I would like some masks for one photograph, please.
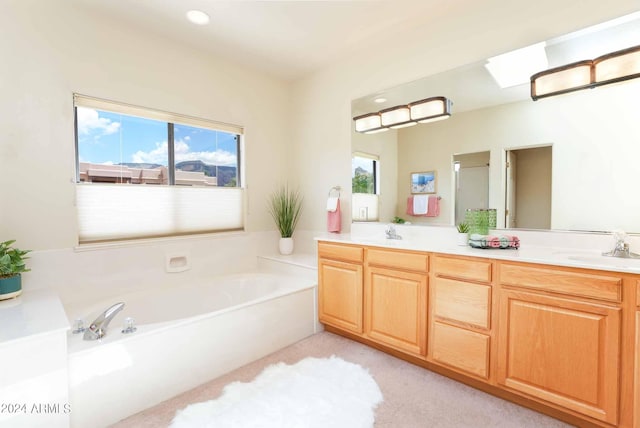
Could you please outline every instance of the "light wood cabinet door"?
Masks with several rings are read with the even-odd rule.
[[[426,352],[426,335],[427,287],[427,275],[423,274],[369,266],[366,270],[365,287],[365,332],[368,337],[375,341],[415,355],[424,356]]]
[[[432,358],[435,362],[445,364],[486,380],[489,376],[489,368],[490,336],[438,322],[434,322],[430,334],[430,353]]]
[[[357,333],[363,333],[363,265],[319,258],[319,281],[318,304],[319,318],[320,322],[342,329]]]
[[[620,308],[582,302],[566,298],[558,298],[502,289],[501,300],[499,347],[498,382],[507,387],[556,404],[588,416],[613,424],[617,424],[619,391],[618,384],[620,348],[620,332],[621,312]]]

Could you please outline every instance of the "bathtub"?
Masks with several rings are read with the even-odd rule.
[[[71,324],[80,317],[87,325],[99,314],[114,303],[125,302],[125,307],[112,321],[104,338],[99,341],[84,341],[81,334],[68,334],[69,357],[68,362],[72,428],[107,426],[302,339],[314,333],[316,324],[315,308],[316,280],[293,275],[258,272],[222,276],[200,283],[157,288],[125,294],[96,302],[64,305]],[[124,320],[128,317],[135,318],[137,330],[134,334],[122,334]]]

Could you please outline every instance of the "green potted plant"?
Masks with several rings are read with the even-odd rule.
[[[13,247],[15,240],[0,242],[0,300],[8,299],[19,296],[22,292],[21,273],[31,271],[26,267],[25,260],[29,258],[25,256],[31,251],[29,250],[21,250]]]
[[[280,233],[279,250],[281,254],[287,255],[293,253],[293,234],[301,213],[303,199],[299,192],[291,190],[287,185],[283,185],[271,194],[269,201],[269,212],[273,219]]]
[[[468,245],[468,241],[470,226],[469,224],[465,222],[460,222],[456,227],[456,228],[458,232],[458,245],[464,246]]]

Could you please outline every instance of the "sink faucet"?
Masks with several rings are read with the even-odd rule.
[[[111,321],[120,310],[122,310],[125,305],[122,301],[113,305],[107,309],[93,321],[89,327],[85,330],[83,338],[85,340],[95,340],[100,339],[105,336],[107,327]]]
[[[393,224],[389,224],[386,228],[385,230],[386,238],[389,239],[402,239],[402,236],[398,235],[396,232],[395,226]]]
[[[635,253],[630,252],[629,244],[625,242],[626,236],[624,232],[617,231],[613,234],[615,241],[615,246],[613,250],[607,252],[603,252],[602,255],[606,256],[622,258],[640,258],[640,255]]]

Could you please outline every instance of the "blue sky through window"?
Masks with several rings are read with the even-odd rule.
[[[138,163],[168,165],[167,139],[167,124],[164,122],[86,108],[78,107],[78,141],[79,161],[102,164]],[[174,128],[175,154],[176,163],[188,160],[200,160],[209,165],[228,166],[237,166],[237,148],[236,135],[224,132],[177,124]]]

